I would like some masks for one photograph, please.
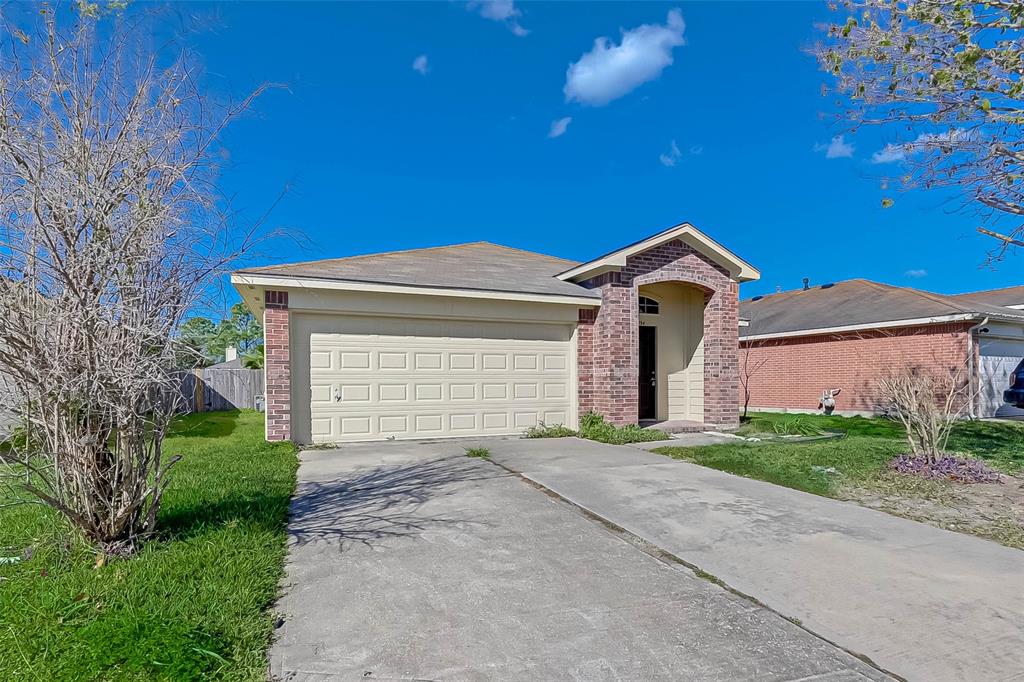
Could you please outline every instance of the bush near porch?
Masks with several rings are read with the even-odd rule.
[[[803,435],[826,432],[843,432],[846,438],[799,443],[777,439],[696,447],[658,447],[657,453],[732,473],[824,496],[851,501],[949,529],[985,536],[1007,545],[1024,549],[1024,423],[985,421],[962,422],[955,427],[948,449],[980,460],[1006,475],[1002,484],[966,485],[896,473],[888,468],[892,458],[909,450],[902,427],[897,421],[880,418],[825,416],[796,414],[752,413],[740,428],[737,435]]]
[[[158,523],[158,537],[147,543],[137,557],[102,561],[50,510],[38,505],[1,506],[11,499],[0,499],[0,556],[9,557],[0,566],[0,679],[106,680],[123,679],[265,679],[265,652],[274,626],[269,608],[276,596],[284,562],[287,514],[297,467],[296,449],[289,443],[264,443],[262,414],[248,411],[194,414],[180,418],[165,444],[166,452],[184,457],[173,469]]]
[[[625,444],[666,440],[670,439],[669,435],[664,432],[654,429],[643,428],[638,425],[634,424],[617,427],[605,420],[603,416],[593,412],[588,412],[580,417],[580,430],[576,431],[562,425],[541,425],[528,428],[523,434],[528,438],[553,438],[577,436],[583,438],[611,444]]]

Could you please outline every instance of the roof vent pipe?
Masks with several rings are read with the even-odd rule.
[[[806,277],[802,279],[803,285],[803,289],[804,291],[809,290],[809,278]]]

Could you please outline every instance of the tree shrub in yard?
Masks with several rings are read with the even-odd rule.
[[[888,406],[904,427],[907,441],[913,455],[929,464],[934,464],[944,454],[954,427],[970,405],[971,399],[970,384],[966,380],[962,371],[955,368],[946,373],[936,370],[910,366],[900,366],[879,382],[879,389]]]
[[[54,4],[22,14],[5,14],[5,29],[0,45],[0,212],[4,217],[0,263],[0,368],[14,398],[25,438],[0,451],[7,483],[59,512],[92,543],[111,555],[136,552],[140,539],[153,533],[174,459],[164,452],[164,439],[178,403],[174,333],[209,285],[251,242],[254,232],[234,225],[213,185],[217,140],[225,124],[247,107],[248,99],[232,107],[218,107],[204,95],[188,54],[151,53],[145,37],[153,28],[144,12],[125,18],[103,16],[98,4]]]
[[[293,444],[264,442],[262,414],[245,411],[192,414],[178,419],[171,426],[165,446],[169,454],[183,458],[171,473],[173,480],[159,512],[156,534],[132,558],[104,557],[70,530],[65,520],[51,508],[36,504],[9,506],[11,489],[0,493],[0,563],[0,680],[266,680],[266,648],[275,624],[269,608],[276,596],[286,549],[286,521],[298,463]]]

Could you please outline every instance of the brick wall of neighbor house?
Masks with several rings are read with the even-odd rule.
[[[590,345],[578,344],[579,376],[586,377],[586,383],[580,382],[580,411],[594,409],[615,424],[636,423],[638,414],[638,312],[637,307],[638,287],[659,282],[677,282],[699,287],[705,292],[704,331],[704,375],[705,423],[727,427],[738,425],[737,389],[738,385],[738,285],[731,280],[727,271],[681,241],[675,240],[630,257],[620,272],[610,272],[582,282],[584,287],[601,289],[602,304],[588,334],[591,339]]]
[[[284,291],[266,291],[264,317],[263,321],[265,349],[266,439],[270,441],[282,441],[291,439],[291,397],[290,344],[288,293]]]
[[[842,388],[842,393],[836,399],[836,411],[874,412],[881,403],[876,384],[892,369],[904,366],[918,367],[946,372],[967,371],[969,323],[953,323],[833,335],[800,337],[763,341],[740,342],[741,363],[753,371],[749,379],[751,409],[764,408],[815,411],[823,389]],[[739,395],[742,404],[743,398],[741,386]]]

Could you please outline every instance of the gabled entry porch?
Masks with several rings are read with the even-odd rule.
[[[735,428],[739,422],[738,283],[760,277],[756,269],[686,223],[562,273],[559,277],[602,292],[601,308],[581,310],[576,335],[578,362],[579,411],[595,410],[617,425],[650,420],[664,422],[690,422],[721,428]]]

